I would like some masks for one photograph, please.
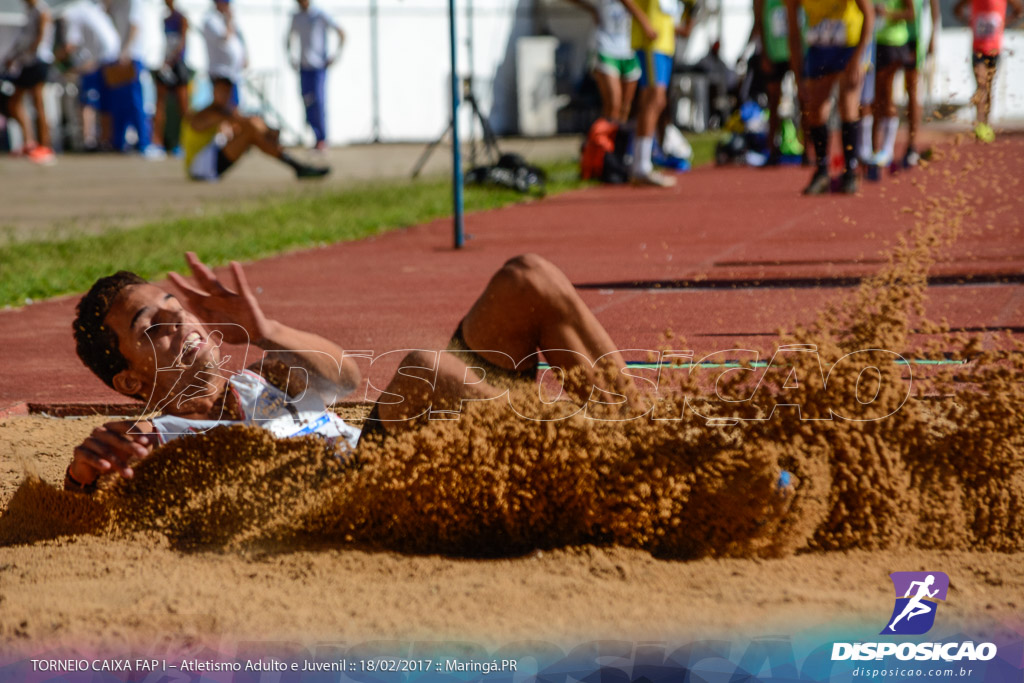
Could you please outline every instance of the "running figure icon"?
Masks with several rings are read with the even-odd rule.
[[[936,588],[933,592],[928,589],[935,583],[935,576],[930,573],[924,581],[912,582],[906,593],[903,597],[910,599],[903,610],[889,626],[890,630],[895,631],[895,624],[905,617],[908,621],[914,617],[931,612],[933,608],[927,603],[923,602],[924,597],[932,598],[936,596],[939,591]],[[910,595],[916,585],[918,587],[915,595],[911,599]]]
[[[897,634],[908,635],[925,633],[933,626],[938,605],[937,601],[945,601],[949,587],[949,576],[942,572],[895,572],[890,575],[895,589],[895,603],[889,621],[882,634]]]

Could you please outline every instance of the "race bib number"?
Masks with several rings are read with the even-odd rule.
[[[985,39],[993,37],[997,35],[1001,32],[1003,24],[1003,17],[1001,14],[992,12],[978,14],[975,19],[973,31],[975,39]]]
[[[847,32],[845,20],[837,19],[824,19],[814,26],[807,29],[806,34],[806,41],[809,45],[813,45],[825,47],[832,46],[838,47],[847,45]]]
[[[769,20],[769,27],[772,36],[776,38],[782,38],[787,36],[787,12],[785,7],[775,7],[771,13]]]

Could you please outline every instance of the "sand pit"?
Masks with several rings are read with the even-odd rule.
[[[380,639],[468,640],[492,647],[523,639],[568,644],[594,638],[671,639],[809,632],[842,624],[866,624],[877,633],[892,606],[891,570],[939,570],[952,577],[951,599],[942,607],[948,633],[962,628],[976,638],[1019,630],[1024,581],[1019,561],[1024,539],[1024,453],[1021,347],[1011,338],[986,348],[921,320],[928,272],[937,252],[956,240],[973,209],[967,196],[951,193],[923,202],[909,238],[860,290],[779,339],[780,344],[815,343],[819,353],[787,357],[804,418],[840,414],[865,421],[808,421],[792,410],[729,427],[707,427],[693,413],[722,419],[765,417],[790,384],[785,374],[754,404],[709,401],[706,378],[692,373],[660,409],[684,420],[612,422],[574,418],[543,423],[508,419],[508,408],[488,403],[468,411],[458,426],[437,424],[360,454],[360,468],[344,468],[315,441],[275,442],[261,432],[232,427],[171,444],[137,467],[133,482],[111,481],[89,502],[47,487],[60,481],[71,449],[101,418],[73,421],[13,417],[0,424],[0,508],[0,637],[8,654],[30,647],[124,648],[215,648],[242,641],[349,644]],[[863,366],[841,365],[825,384],[813,374],[862,349],[896,349],[923,358],[970,361],[933,372],[908,395],[900,379],[906,368],[878,356],[865,380]],[[719,385],[725,396],[743,397],[752,389],[747,375],[734,371]],[[939,344],[912,339],[911,329],[926,329]],[[782,470],[794,477],[790,486],[778,486]],[[23,468],[37,477],[17,486]]]

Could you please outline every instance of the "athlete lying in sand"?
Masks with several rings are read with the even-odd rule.
[[[536,352],[541,348],[546,361],[567,371],[579,366],[590,380],[602,372],[623,370],[624,362],[608,335],[559,268],[537,255],[517,256],[500,267],[461,322],[449,344],[450,353],[415,351],[407,355],[360,432],[323,408],[357,388],[361,375],[353,359],[334,342],[265,317],[239,263],[231,263],[232,286],[228,286],[192,253],[186,255],[195,283],[171,272],[170,280],[181,293],[180,298],[125,271],[99,280],[79,303],[74,328],[78,356],[101,380],[120,393],[146,402],[161,415],[153,420],[113,421],[98,428],[76,449],[66,474],[65,489],[90,492],[101,475],[114,472],[126,477],[133,476],[132,465],[166,440],[221,424],[240,423],[259,424],[281,437],[315,433],[352,446],[371,435],[386,435],[415,424],[429,410],[457,409],[463,399],[487,399],[502,395],[510,382],[536,378]],[[270,353],[243,373],[224,372],[219,343],[250,343]]]

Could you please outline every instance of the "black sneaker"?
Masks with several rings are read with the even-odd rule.
[[[880,181],[881,177],[881,170],[878,164],[873,163],[869,163],[866,167],[866,173],[865,173],[867,180],[874,182]]]
[[[913,148],[908,148],[903,160],[903,168],[912,168],[918,166],[922,156]]]
[[[842,176],[841,191],[845,194],[855,194],[858,192],[859,186],[858,178],[856,172],[848,169]]]
[[[831,187],[831,179],[826,170],[817,170],[807,186],[803,191],[803,195],[816,195],[829,194]]]
[[[326,176],[330,173],[330,167],[316,167],[305,165],[296,168],[295,172],[297,178],[302,179],[318,178]]]

